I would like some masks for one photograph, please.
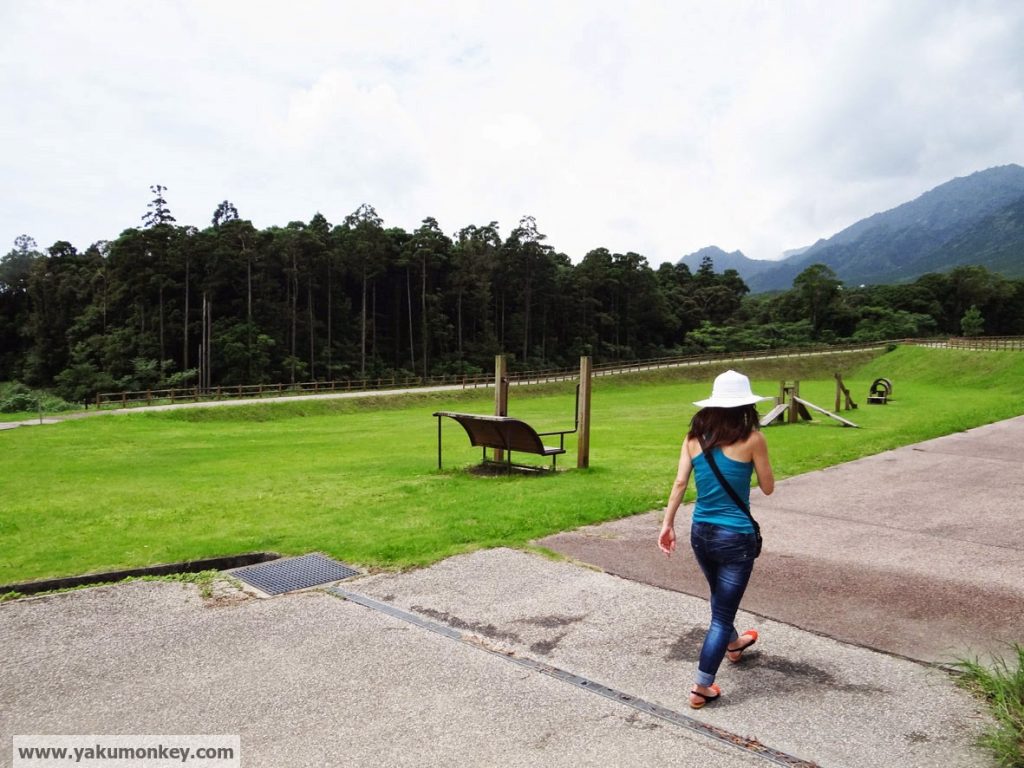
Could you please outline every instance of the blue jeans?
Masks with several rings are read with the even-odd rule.
[[[756,549],[756,533],[745,533],[709,523],[694,523],[691,528],[691,545],[698,563],[710,587],[711,622],[701,650],[695,682],[706,687],[712,684],[729,644],[739,637],[733,623],[753,568]]]

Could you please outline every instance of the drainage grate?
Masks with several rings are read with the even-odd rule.
[[[275,595],[341,580],[359,574],[358,570],[319,554],[314,553],[294,558],[282,559],[238,569],[231,572],[234,577],[268,594]]]

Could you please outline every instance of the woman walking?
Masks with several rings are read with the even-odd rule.
[[[683,443],[677,475],[672,488],[658,542],[661,550],[669,556],[676,548],[675,516],[683,498],[691,473],[695,476],[697,500],[693,510],[690,540],[695,557],[710,587],[711,622],[702,646],[694,685],[689,695],[690,706],[696,710],[719,698],[722,690],[713,682],[724,656],[735,663],[742,659],[743,652],[758,640],[757,631],[750,629],[739,635],[733,625],[734,619],[760,549],[760,531],[749,513],[750,482],[752,473],[756,473],[759,487],[766,496],[774,491],[774,479],[764,436],[760,431],[755,402],[771,399],[753,394],[747,376],[730,370],[715,378],[711,398],[693,403],[701,408],[693,418]]]

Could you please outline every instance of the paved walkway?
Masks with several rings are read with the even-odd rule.
[[[241,734],[244,766],[647,766],[876,765],[981,767],[992,763],[973,743],[986,721],[977,700],[955,687],[947,672],[905,657],[932,659],[1021,637],[1022,550],[1019,463],[1010,459],[1024,428],[1024,417],[784,481],[770,500],[754,504],[764,523],[767,546],[754,578],[740,625],[757,627],[763,637],[741,665],[724,664],[719,677],[725,696],[699,712],[688,710],[686,694],[709,613],[702,589],[688,580],[684,552],[667,561],[654,547],[659,515],[653,513],[544,540],[606,569],[504,549],[481,551],[408,573],[367,575],[339,583],[353,599],[322,589],[264,599],[226,590],[205,602],[190,585],[135,583],[0,604],[0,765],[9,764],[13,733]]]
[[[722,669],[723,700],[694,714],[685,701],[707,614],[706,601],[534,554],[498,549],[450,559],[422,571],[361,577],[340,583],[343,588],[414,615],[454,634],[447,636],[320,590],[269,598],[200,600],[194,588],[174,583],[132,583],[0,605],[0,641],[5,659],[0,671],[0,764],[8,765],[13,734],[240,734],[244,767],[361,766],[764,766],[781,763],[758,753],[765,747],[793,757],[792,766],[986,766],[986,757],[971,745],[981,723],[978,704],[939,670],[801,631],[788,625],[743,615],[743,623],[757,622],[763,639],[743,664]],[[682,714],[680,723],[655,716],[513,661],[538,661]]]
[[[781,481],[770,498],[753,491],[752,508],[761,525],[766,544],[743,602],[748,610],[847,642],[922,660],[944,663],[971,652],[1005,654],[1009,644],[1024,639],[1024,476],[1020,454],[1024,439],[1024,416]],[[662,513],[656,512],[552,536],[538,543],[626,578],[702,596],[707,587],[693,560],[685,555],[667,559],[654,545]],[[676,532],[687,530],[682,516]]]
[[[442,386],[355,391],[259,398],[241,398],[118,408],[96,409],[57,415],[45,418],[41,421],[37,418],[19,421],[0,422],[0,430],[11,429],[19,427],[58,423],[62,421],[103,416],[200,408],[249,406],[315,400],[367,398],[462,390],[466,388],[461,385],[444,385]]]

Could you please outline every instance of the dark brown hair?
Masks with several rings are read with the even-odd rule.
[[[727,446],[747,439],[751,433],[759,428],[759,418],[755,405],[749,405],[726,408],[718,407],[704,407],[696,413],[690,423],[690,429],[687,436],[694,439],[703,440],[704,448],[709,450],[716,446]]]

